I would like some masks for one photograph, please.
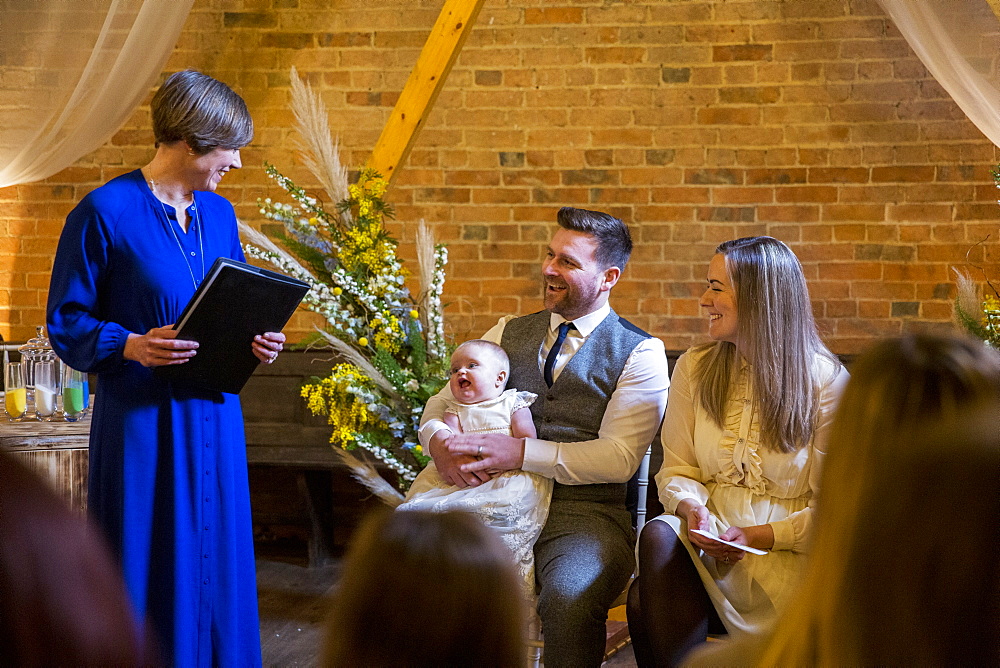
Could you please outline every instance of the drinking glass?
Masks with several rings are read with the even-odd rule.
[[[34,362],[35,408],[36,417],[40,420],[52,420],[55,413],[59,386],[55,361],[44,360]]]
[[[22,421],[27,408],[27,393],[23,363],[19,362],[10,362],[5,365],[4,375],[5,399],[5,408],[9,421]]]
[[[84,419],[89,402],[88,374],[78,371],[64,364],[62,374],[62,400],[64,417],[66,421],[73,422]]]

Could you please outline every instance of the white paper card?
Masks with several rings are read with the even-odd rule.
[[[707,531],[698,529],[693,529],[692,532],[724,544],[728,546],[734,547],[756,555],[766,555],[768,552],[737,543],[724,540],[713,534]]]

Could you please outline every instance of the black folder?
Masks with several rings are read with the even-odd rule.
[[[155,367],[154,374],[161,379],[196,388],[238,394],[260,362],[251,350],[254,337],[265,332],[280,332],[310,288],[309,284],[288,276],[220,256],[214,263],[173,327],[178,330],[177,339],[198,341],[199,345],[196,355],[186,363]]]

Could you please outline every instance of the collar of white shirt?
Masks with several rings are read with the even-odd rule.
[[[592,331],[607,317],[611,310],[610,305],[607,301],[604,305],[597,310],[573,320],[572,322],[582,338],[587,338]],[[563,317],[553,312],[550,316],[550,331],[554,331],[558,329],[559,325],[568,320]]]

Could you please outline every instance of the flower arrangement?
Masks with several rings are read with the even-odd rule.
[[[973,265],[983,276],[987,289],[981,292],[978,286],[967,273],[956,271],[958,291],[955,307],[955,317],[959,325],[973,336],[983,341],[994,348],[1000,350],[1000,291],[992,281],[984,268]],[[1000,189],[1000,164],[991,172],[998,189]],[[980,243],[988,241],[988,237]]]
[[[986,277],[986,284],[991,294],[981,294],[976,283],[966,274],[957,271],[958,295],[955,306],[955,313],[958,324],[971,335],[983,341],[994,348],[1000,351],[1000,293],[992,282]]]
[[[336,211],[328,211],[318,199],[300,188],[267,162],[264,170],[290,197],[295,204],[258,200],[262,216],[282,225],[283,234],[275,235],[280,244],[242,223],[246,254],[312,285],[302,304],[325,319],[314,342],[332,349],[340,358],[327,377],[315,378],[300,390],[311,412],[327,416],[334,450],[343,455],[358,478],[389,503],[399,501],[400,494],[386,485],[369,464],[350,453],[360,447],[398,474],[398,488],[405,490],[428,461],[416,437],[424,403],[446,383],[450,347],[445,337],[440,296],[444,284],[447,248],[436,244],[422,220],[417,234],[418,262],[423,294],[415,299],[405,283],[409,273],[397,255],[397,242],[387,231],[383,221],[394,213],[384,199],[388,182],[373,170],[362,170],[357,182],[349,186],[336,144],[331,143],[324,106],[307,85],[301,82],[292,68],[293,105],[300,133],[307,143],[302,148],[305,162],[336,201]]]

